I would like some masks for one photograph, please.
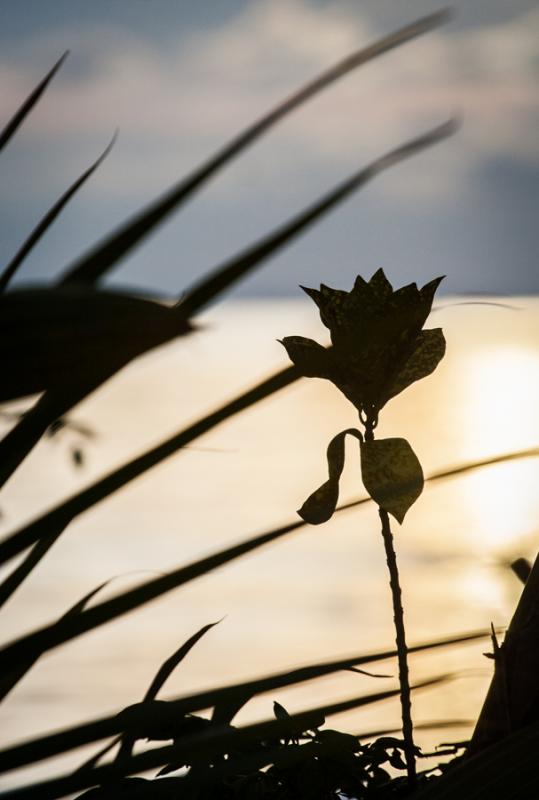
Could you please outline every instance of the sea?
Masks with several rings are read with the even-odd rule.
[[[218,621],[168,679],[158,697],[165,699],[350,655],[384,651],[394,646],[393,613],[378,515],[373,503],[337,513],[328,524],[304,527],[43,656],[0,707],[0,747],[118,711],[142,699],[160,665],[200,627]],[[296,509],[327,477],[326,446],[335,433],[358,424],[355,409],[325,380],[303,379],[220,424],[75,520],[1,613],[4,642],[54,620],[93,588],[108,581],[92,603],[297,518]],[[42,441],[4,489],[0,502],[2,534],[6,534],[120,465],[190,425],[289,363],[279,339],[289,335],[309,336],[327,344],[327,333],[309,301],[267,299],[230,301],[203,314],[196,332],[138,359],[70,413],[71,425]],[[392,522],[402,585],[408,645],[508,625],[523,587],[509,565],[520,556],[533,561],[539,547],[539,458],[530,455],[429,482],[401,525]],[[377,437],[406,437],[417,454],[427,478],[448,469],[539,446],[539,297],[441,297],[426,326],[444,328],[448,352],[435,372],[389,402],[381,414]],[[428,754],[440,744],[469,738],[492,674],[491,642],[487,639],[410,656],[412,683],[445,674],[440,685],[412,693],[417,742]],[[371,665],[375,676],[342,671],[325,678],[255,698],[238,714],[237,725],[272,717],[273,700],[294,712],[396,687],[397,663],[391,659]],[[327,726],[363,735],[400,726],[399,700],[389,700],[328,718]],[[93,745],[2,777],[1,786],[23,785],[47,775],[68,773],[98,749]],[[357,442],[347,445],[340,502],[363,497]],[[424,727],[440,721],[453,724],[441,730]],[[0,418],[6,432],[13,420]]]

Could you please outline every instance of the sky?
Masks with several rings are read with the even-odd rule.
[[[234,161],[117,268],[108,283],[177,296],[206,272],[287,219],[363,165],[406,140],[457,114],[462,123],[455,136],[384,173],[269,261],[232,293],[241,296],[299,296],[298,284],[315,285],[321,282],[349,290],[357,273],[368,277],[381,266],[396,286],[445,274],[445,293],[518,294],[539,293],[537,201],[539,192],[539,3],[528,0],[465,0],[453,4],[454,21],[360,68],[289,116],[238,160]],[[111,153],[21,268],[18,282],[50,282],[84,250],[174,183],[283,97],[348,53],[441,6],[431,0],[334,0],[218,0],[194,3],[184,0],[2,0],[0,7],[0,125],[7,121],[27,94],[67,48],[71,53],[40,103],[2,155],[0,187],[3,221],[0,257],[5,264],[50,205],[101,152],[117,128],[120,133]]]

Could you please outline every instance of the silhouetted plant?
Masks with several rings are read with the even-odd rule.
[[[431,310],[434,294],[442,278],[435,279],[419,290],[414,283],[395,291],[380,268],[368,283],[359,275],[351,292],[333,289],[321,284],[320,291],[302,287],[318,306],[322,322],[330,331],[332,345],[327,349],[311,339],[295,336],[281,340],[290,358],[303,376],[329,379],[356,407],[365,432],[350,428],[335,436],[327,448],[329,479],[307,499],[298,513],[307,523],[318,524],[329,520],[337,506],[340,476],[344,467],[345,437],[350,434],[359,440],[363,483],[371,498],[378,504],[391,588],[398,654],[403,728],[409,784],[415,783],[415,759],[406,643],[399,577],[389,518],[390,513],[401,524],[407,511],[422,492],[424,480],[421,465],[408,442],[403,438],[374,439],[380,411],[388,401],[416,381],[432,373],[445,353],[445,341],[441,329],[423,330],[423,326]]]
[[[0,647],[0,701],[17,685],[43,654],[310,522],[322,522],[334,512],[369,501],[366,497],[336,509],[346,432],[360,438],[364,484],[380,509],[395,604],[398,648],[303,667],[166,701],[156,699],[163,683],[213,625],[203,626],[163,663],[142,700],[121,712],[10,746],[0,751],[0,774],[107,738],[109,743],[75,771],[1,793],[3,798],[57,798],[88,789],[84,798],[154,798],[305,800],[394,797],[409,790],[405,776],[391,778],[386,766],[403,773],[407,759],[410,778],[419,751],[413,747],[402,611],[388,512],[401,521],[423,486],[421,469],[409,445],[402,439],[373,440],[379,411],[389,399],[434,368],[444,352],[441,331],[422,331],[438,280],[419,291],[412,286],[394,292],[380,270],[368,283],[359,278],[353,291],[309,290],[333,336],[331,350],[296,336],[284,341],[297,366],[285,368],[11,533],[0,542],[0,565],[29,548],[24,558],[0,584],[0,608],[13,595],[73,519],[212,428],[307,374],[332,379],[358,409],[365,434],[354,429],[337,435],[328,448],[329,481],[304,504],[300,519],[178,568],[88,608],[100,585],[81,599],[58,619]],[[210,271],[170,308],[154,298],[145,299],[98,288],[98,281],[222,168],[282,118],[353,69],[434,28],[448,18],[444,10],[413,23],[342,59],[253,123],[201,165],[84,254],[51,285],[13,290],[9,284],[24,260],[110,151],[112,144],[54,203],[0,274],[0,323],[4,377],[0,394],[1,402],[35,392],[43,392],[34,406],[13,418],[17,423],[0,443],[0,487],[13,473],[43,435],[55,436],[68,427],[89,438],[93,431],[66,418],[68,411],[135,357],[160,344],[194,331],[193,315],[384,170],[453,134],[453,120],[410,140],[357,171],[280,226]],[[402,688],[375,692],[291,714],[275,702],[273,719],[236,728],[232,723],[239,710],[256,695],[365,665],[398,655]],[[327,716],[400,696],[403,703],[404,740],[389,737],[390,730],[354,736],[322,728]],[[8,144],[66,58],[64,54],[0,133],[0,151]],[[477,631],[411,646],[407,652],[421,652],[483,638],[489,631]],[[435,480],[508,459],[538,455],[536,448],[446,470],[428,478]],[[418,691],[444,683],[454,675],[437,675],[410,688]],[[138,739],[173,742],[142,752],[133,752]],[[153,780],[127,776],[156,768],[160,776],[182,770],[182,774]],[[81,466],[85,453],[77,446],[72,451],[73,464]],[[453,723],[447,720],[420,726],[444,729]],[[99,763],[115,747],[119,749],[113,762]],[[430,781],[424,772],[418,783]]]

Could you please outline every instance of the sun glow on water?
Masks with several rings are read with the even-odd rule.
[[[533,447],[539,442],[539,355],[531,349],[514,348],[480,350],[468,361],[462,378],[465,389],[465,405],[463,438],[472,443],[474,453],[478,457],[508,453]],[[537,498],[536,462],[534,458],[497,465],[468,475],[462,483],[462,492],[473,516],[473,529],[477,532],[480,544],[499,546],[531,533],[539,526],[539,502]]]

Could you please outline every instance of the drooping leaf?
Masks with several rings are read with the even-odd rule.
[[[59,199],[43,218],[17,252],[0,277],[0,294],[4,291],[19,267],[23,261],[58,216],[69,201],[78,190],[82,186],[101,164],[111,150],[116,138],[116,133],[105,150],[100,156],[69,188]]]
[[[446,347],[445,339],[441,328],[425,330],[420,332],[417,338],[417,344],[413,352],[397,375],[382,394],[381,403],[382,407],[390,399],[401,392],[413,383],[427,376],[433,372],[444,355]]]
[[[320,524],[329,520],[335,511],[337,505],[339,493],[339,480],[344,467],[345,453],[345,439],[347,434],[354,436],[361,442],[362,437],[358,429],[347,429],[334,437],[329,444],[327,450],[328,471],[329,477],[327,481],[311,494],[297,513],[306,522],[313,525]]]
[[[361,466],[363,483],[371,498],[383,509],[395,517],[401,523],[410,507],[420,495],[423,489],[424,479],[420,463],[408,442],[402,438],[389,438],[366,441],[361,444]]]
[[[2,150],[14,134],[18,128],[40,98],[47,86],[63,63],[70,51],[66,51],[60,58],[44,78],[33,91],[5,127],[0,133],[0,150]]]

